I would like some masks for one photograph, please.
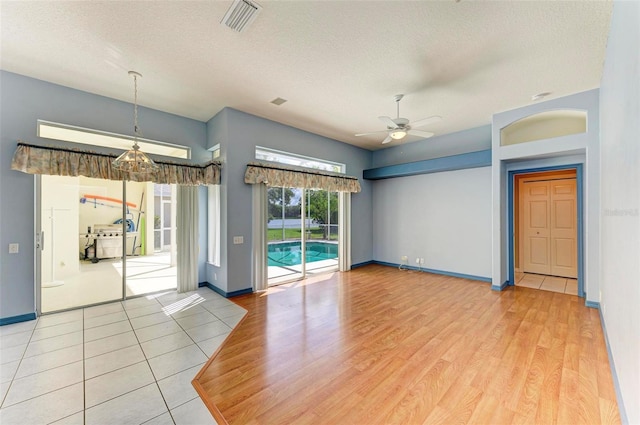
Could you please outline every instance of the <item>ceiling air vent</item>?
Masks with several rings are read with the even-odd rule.
[[[248,0],[235,0],[225,15],[221,22],[223,24],[236,31],[241,32],[245,30],[255,19],[262,7],[256,3]]]
[[[274,99],[269,103],[271,103],[275,105],[279,106],[287,102],[287,100],[279,97],[278,97]]]

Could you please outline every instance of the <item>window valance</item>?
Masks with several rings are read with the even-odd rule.
[[[170,162],[155,161],[159,168],[158,172],[151,174],[133,174],[121,172],[112,168],[112,161],[118,156],[114,155],[63,148],[35,146],[19,142],[11,163],[11,169],[30,174],[37,174],[67,176],[81,176],[113,180],[125,180],[138,182],[149,181],[162,184],[197,185],[220,185],[221,163],[217,161],[213,161],[200,165],[182,164]]]
[[[245,174],[245,183],[252,184],[258,184],[263,183],[270,187],[295,187],[321,189],[326,191],[349,192],[360,192],[361,188],[358,179],[352,176],[346,176],[341,174],[318,170],[286,166],[279,164],[260,162],[253,162],[248,164]]]

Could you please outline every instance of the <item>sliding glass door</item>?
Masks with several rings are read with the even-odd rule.
[[[79,177],[39,176],[38,252],[37,259],[40,285],[39,312],[45,313],[107,302],[176,287],[176,271],[161,255],[156,257],[153,247],[153,218],[155,214],[153,201],[154,185],[150,183],[135,183]]]
[[[329,192],[322,190],[306,190],[305,203],[307,229],[305,233],[306,240],[305,249],[305,269],[307,274],[313,274],[336,270],[338,266],[338,196],[338,192]]]
[[[302,190],[297,188],[268,187],[267,198],[268,205],[267,244],[268,277],[270,282],[283,282],[298,279],[304,276],[301,250],[303,241],[302,234]]]
[[[80,177],[40,176],[40,230],[39,234],[40,260],[40,312],[44,313],[122,299],[122,226],[112,223],[122,216],[122,204],[111,200],[122,200],[122,182],[114,182]]]
[[[130,203],[140,208],[128,210],[127,217],[127,241],[125,279],[127,297],[138,296],[159,291],[177,289],[176,246],[176,185],[130,182],[126,182],[126,196]]]
[[[268,274],[269,284],[274,285],[304,278],[309,274],[336,270],[338,266],[338,201],[337,192],[328,192],[320,190],[308,190],[300,188],[290,188],[274,187],[268,189],[267,201],[268,205],[267,243]]]

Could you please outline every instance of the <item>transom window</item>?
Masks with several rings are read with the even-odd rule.
[[[345,173],[345,164],[319,159],[290,153],[262,147],[256,146],[256,152],[255,156],[257,160],[261,160],[275,162],[283,164],[327,171],[341,173]]]
[[[42,120],[37,120],[38,137],[39,137],[76,143],[125,150],[129,150],[133,143],[135,137],[79,127],[70,125],[51,122]],[[138,143],[141,150],[147,153],[177,158],[189,159],[191,154],[190,148],[184,146],[142,138],[138,138]]]

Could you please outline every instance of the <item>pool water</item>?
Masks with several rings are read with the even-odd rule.
[[[301,264],[301,242],[286,242],[284,243],[273,243],[268,245],[268,266],[291,266]],[[338,243],[312,242],[306,242],[306,259],[307,263],[330,259],[334,259],[338,257]]]

